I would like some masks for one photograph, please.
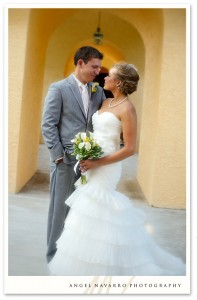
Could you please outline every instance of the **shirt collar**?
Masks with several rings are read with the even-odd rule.
[[[78,79],[74,74],[75,73],[72,74],[77,83],[79,87],[84,86],[87,88],[88,85],[86,84],[88,83],[84,84],[79,80]]]

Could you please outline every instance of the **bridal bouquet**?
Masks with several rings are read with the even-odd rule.
[[[100,158],[101,157],[103,153],[102,149],[99,145],[95,138],[93,137],[93,133],[88,131],[89,132],[79,132],[71,142],[73,143],[74,149],[72,155],[76,156],[76,158],[77,160],[92,159]],[[80,180],[82,184],[83,184],[87,183],[87,179],[85,174],[82,174]],[[75,171],[79,162],[75,165]]]

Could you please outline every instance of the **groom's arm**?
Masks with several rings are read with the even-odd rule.
[[[54,84],[50,86],[48,93],[45,99],[45,103],[43,112],[42,121],[42,133],[46,144],[50,152],[51,157],[52,161],[55,161],[63,157],[63,147],[60,141],[58,126],[61,114],[62,103],[62,99],[61,94],[58,88],[54,85]]]

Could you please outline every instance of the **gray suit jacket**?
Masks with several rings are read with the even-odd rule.
[[[81,96],[79,90],[78,86],[72,74],[69,77],[58,82],[52,84],[49,88],[48,93],[46,97],[45,102],[43,113],[42,124],[42,133],[46,144],[50,151],[51,159],[53,161],[65,155],[64,154],[65,150],[72,151],[72,143],[71,141],[78,132],[83,132],[87,130],[92,131],[92,116],[101,106],[104,99],[106,98],[102,88],[98,86],[97,91],[93,93],[91,90],[92,83],[88,83],[88,87],[90,98],[88,117],[86,117]]]

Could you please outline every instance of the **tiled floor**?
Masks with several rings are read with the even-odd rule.
[[[49,202],[49,157],[48,152],[44,145],[40,145],[39,151],[38,170],[34,176],[26,185],[19,194],[9,194],[9,211],[8,218],[9,222],[8,226],[9,240],[9,276],[46,276],[48,275],[45,257],[46,249],[46,234],[47,214]],[[136,179],[137,163],[137,155],[123,161],[123,170],[121,180],[118,186],[118,190],[129,196],[132,200],[134,205],[145,212],[147,216],[146,228],[153,236],[159,245],[175,255],[181,257],[185,262],[186,244],[186,214],[185,210],[165,209],[150,207],[146,202],[141,191]]]

